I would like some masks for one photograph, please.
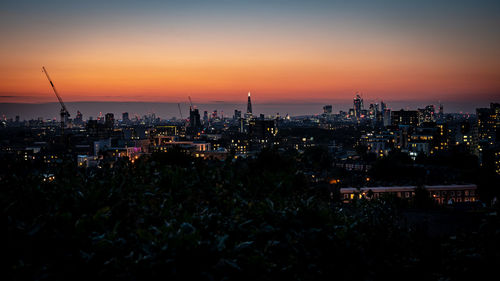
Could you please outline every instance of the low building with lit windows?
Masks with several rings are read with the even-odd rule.
[[[389,187],[374,187],[352,188],[341,188],[340,190],[341,198],[344,203],[348,203],[355,199],[359,199],[363,198],[370,199],[374,199],[390,195],[400,198],[404,198],[409,199],[415,196],[415,190],[418,186],[393,186]],[[446,185],[424,186],[424,188],[428,191],[430,196],[439,204],[450,204],[464,202],[474,202],[478,200],[477,191],[477,186],[474,184],[467,184],[463,185]]]

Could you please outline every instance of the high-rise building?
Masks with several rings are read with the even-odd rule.
[[[391,125],[391,110],[389,109],[384,109],[383,113],[382,111],[383,117],[383,125],[386,126],[386,127]]]
[[[354,113],[355,117],[358,119],[361,117],[363,108],[363,99],[359,96],[361,95],[357,94],[353,101],[353,105]]]
[[[129,115],[129,113],[127,112],[123,112],[122,115],[122,122],[126,124],[130,122]]]
[[[83,122],[83,116],[81,112],[79,111],[78,110],[75,118],[74,121],[73,119],[74,124],[82,124]]]
[[[500,137],[500,103],[491,103],[489,108],[477,108],[476,111],[477,118],[478,136],[482,146],[484,147],[494,145]]]
[[[106,127],[113,128],[114,126],[114,114],[112,113],[107,113],[105,116],[105,123]]]
[[[415,110],[405,110],[401,109],[400,111],[392,111],[391,114],[391,125],[396,126],[404,125],[409,126],[418,126],[419,122],[419,112]]]
[[[473,123],[468,120],[464,120],[458,124],[458,126],[455,130],[455,135],[454,133],[455,140],[455,144],[463,146],[466,150],[473,154],[478,154],[478,132],[476,124]]]
[[[253,112],[252,111],[251,96],[250,92],[248,92],[248,97],[247,110],[247,114],[253,115],[252,114]]]
[[[386,109],[386,105],[382,100],[380,106],[380,111],[383,113]]]
[[[204,111],[203,117],[203,121],[204,123],[208,123],[209,119],[208,115],[208,111]]]
[[[378,104],[376,103],[374,104],[370,104],[369,106],[368,117],[371,119],[375,119],[377,115],[379,110],[378,108]]]
[[[104,124],[105,122],[104,115],[103,117],[102,112],[99,112],[99,115],[97,117],[97,122],[101,124]]]
[[[429,122],[433,122],[436,121],[435,114],[435,109],[434,105],[429,105],[422,109],[418,109],[419,115],[419,123]]]
[[[235,120],[239,120],[241,117],[241,111],[236,109],[235,108],[234,115],[233,119]]]
[[[327,115],[331,115],[333,111],[333,109],[332,105],[327,105],[323,106],[323,114]]]
[[[190,123],[189,128],[190,126],[190,132],[194,134],[198,132],[201,127],[200,116],[199,112],[197,108],[192,109],[191,107],[190,110],[190,120],[189,118]]]
[[[276,120],[272,119],[271,120],[262,118],[254,118],[256,119],[252,119],[249,123],[249,132],[251,137],[257,139],[265,139],[276,136],[278,131],[276,124]]]

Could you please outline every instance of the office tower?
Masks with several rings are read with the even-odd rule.
[[[333,111],[333,109],[332,105],[327,105],[323,106],[323,114],[326,115],[331,115]]]
[[[386,105],[382,100],[380,106],[380,110],[383,114],[386,108]]]
[[[105,123],[106,127],[112,128],[114,125],[114,114],[112,113],[107,113],[105,116]]]
[[[200,115],[198,109],[195,108],[195,109],[190,108],[190,120],[189,118],[190,124],[190,132],[194,134],[198,132],[201,126],[200,117]]]
[[[384,109],[383,113],[382,111],[383,117],[383,125],[386,126],[386,127],[391,125],[391,110],[389,109]]]
[[[429,122],[433,122],[436,120],[435,115],[435,109],[434,105],[429,105],[422,109],[418,109],[419,115],[419,123]]]
[[[477,121],[478,133],[479,140],[482,144],[483,148],[489,146],[494,145],[500,137],[500,104],[496,103],[491,103],[489,108],[476,108]]]
[[[398,126],[402,125],[409,126],[418,126],[419,122],[419,112],[415,110],[405,110],[401,109],[400,111],[392,111],[391,114],[391,124],[394,126]]]
[[[126,124],[129,123],[130,119],[129,118],[129,113],[127,112],[123,112],[122,115],[122,122]]]
[[[75,118],[74,121],[75,124],[82,124],[83,122],[83,116],[81,112],[79,111],[78,110]]]
[[[233,119],[235,120],[239,120],[241,117],[241,111],[236,109],[235,108],[234,115]]]
[[[102,112],[99,112],[99,115],[97,117],[97,122],[101,124],[104,124],[105,120],[104,119],[104,115],[103,117]]]
[[[363,108],[363,99],[359,96],[361,95],[357,94],[353,101],[353,105],[354,113],[355,117],[359,119],[361,117]]]
[[[378,104],[370,104],[369,107],[368,115],[370,119],[375,119],[378,111]]]
[[[276,123],[276,120],[272,119],[273,120],[264,119],[262,115],[262,118],[254,119],[252,119],[249,123],[249,133],[252,138],[261,140],[263,139],[267,139],[276,136],[278,131]]]
[[[209,119],[208,115],[208,111],[204,111],[203,117],[203,121],[204,123],[208,123]]]

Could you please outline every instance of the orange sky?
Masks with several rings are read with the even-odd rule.
[[[138,16],[127,19],[96,17],[95,21],[84,18],[74,20],[62,17],[44,21],[37,18],[21,22],[14,14],[8,17],[10,26],[0,28],[4,41],[0,47],[0,102],[42,102],[55,101],[55,97],[41,69],[45,65],[64,101],[180,101],[191,95],[202,103],[216,100],[237,101],[249,91],[258,96],[260,101],[315,101],[352,98],[354,92],[359,91],[372,98],[385,99],[442,100],[483,96],[490,98],[500,92],[500,52],[494,44],[498,38],[487,39],[484,34],[475,34],[473,29],[458,35],[453,33],[433,32],[431,28],[397,28],[373,19],[360,21],[341,16],[331,20],[328,15],[303,16],[297,20],[289,15],[281,17],[266,16],[261,22],[238,21],[237,17],[219,21],[220,15],[208,14],[206,24],[194,17],[165,20],[152,16],[153,20],[144,20]]]

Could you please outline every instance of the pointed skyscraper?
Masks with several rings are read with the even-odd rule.
[[[250,92],[248,92],[248,96],[247,111],[244,116],[247,121],[253,117],[252,115],[252,111],[251,98]]]
[[[247,110],[247,114],[250,114],[251,116],[252,112],[251,97],[251,95],[249,91],[248,93],[248,99]]]

